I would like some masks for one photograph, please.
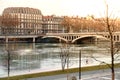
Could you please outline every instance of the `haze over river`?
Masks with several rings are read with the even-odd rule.
[[[92,44],[69,44],[51,43],[16,43],[2,44],[1,42],[0,47],[0,77],[3,77],[8,76],[8,62],[10,62],[10,76],[14,75],[18,75],[25,74],[41,72],[54,70],[61,69],[62,69],[61,64],[62,59],[61,54],[69,54],[69,68],[78,67],[79,67],[79,55],[81,52],[81,64],[82,68],[84,66],[99,65],[100,63],[94,59],[106,61],[108,64],[110,61],[110,57],[108,44],[107,43],[103,43],[97,44],[98,43]],[[120,60],[116,60],[116,62],[118,61]],[[9,58],[10,60],[10,61],[8,60]]]

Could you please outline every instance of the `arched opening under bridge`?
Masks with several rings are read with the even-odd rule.
[[[66,43],[67,41],[67,40],[61,37],[57,36],[44,36],[42,37],[40,42],[43,43]]]
[[[107,41],[109,40],[105,37],[100,35],[88,35],[84,36],[81,36],[73,40],[72,43],[77,44],[86,44],[91,43],[89,44],[97,42]]]

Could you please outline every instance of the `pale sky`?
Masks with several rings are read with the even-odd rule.
[[[95,15],[96,17],[99,16],[103,16],[103,15],[105,12],[105,1],[103,0],[0,0],[0,15],[4,9],[4,8],[11,7],[27,7],[36,8],[40,10],[41,10],[42,14],[45,15],[50,15],[54,14],[58,16],[66,16],[64,15],[73,16],[80,16]],[[117,16],[120,16],[120,14],[117,13],[120,13],[120,0],[106,0],[109,5],[110,13],[113,12],[112,14],[115,13],[113,14],[117,14]]]

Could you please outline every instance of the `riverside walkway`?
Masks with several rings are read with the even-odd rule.
[[[81,80],[111,80],[111,70],[109,69],[105,69],[101,70],[90,71],[82,72],[81,74]],[[72,80],[71,77],[73,76],[77,77],[77,80],[79,80],[79,73],[70,73],[72,74],[68,74],[56,75],[52,76],[40,77],[34,78],[24,79],[27,80]],[[120,80],[120,68],[116,68],[115,71],[116,72],[115,75],[116,73],[115,80]]]
[[[79,80],[79,76],[81,77],[81,80],[111,80],[111,69],[99,69],[101,70],[97,70],[89,71],[81,72],[81,75],[79,75],[79,73],[80,72],[72,73],[64,74],[49,76],[42,77],[30,78],[24,80],[72,80],[71,77],[74,76],[78,79],[76,80]],[[99,65],[99,62],[95,62],[94,60],[94,64],[92,61],[92,63],[88,62],[90,63],[83,62],[85,63],[82,63],[82,67],[90,66],[94,66]],[[120,80],[120,68],[116,68],[115,71],[116,77],[115,75],[115,80]],[[109,59],[107,58],[102,59],[109,63]],[[117,60],[116,63],[119,63]]]

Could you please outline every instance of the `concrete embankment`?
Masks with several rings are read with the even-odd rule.
[[[43,72],[31,74],[22,75],[9,77],[8,79],[8,77],[2,78],[0,78],[0,80],[23,80],[29,78],[41,77],[46,76],[58,75],[63,74],[69,73],[73,73],[81,71],[81,72],[90,71],[104,69],[106,69],[111,68],[107,65],[96,65],[94,66],[89,66],[80,68],[76,68],[66,69],[64,71],[62,70],[57,70],[53,71]],[[115,64],[115,68],[120,68],[119,64],[120,66],[120,64],[116,63],[118,64]]]

